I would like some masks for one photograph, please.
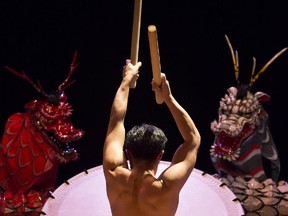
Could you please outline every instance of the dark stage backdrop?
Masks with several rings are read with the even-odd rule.
[[[28,82],[4,70],[5,64],[19,71],[23,70],[34,80],[40,79],[45,91],[57,88],[67,75],[74,51],[78,49],[78,59],[80,64],[72,78],[78,81],[65,91],[74,110],[72,118],[75,127],[86,130],[85,138],[75,145],[80,154],[80,160],[63,165],[59,169],[58,184],[87,169],[100,165],[102,161],[102,148],[112,101],[121,79],[122,68],[126,59],[130,57],[134,1],[130,0],[65,0],[29,1],[0,0],[0,86],[1,92],[0,131],[3,131],[6,120],[12,113],[24,111],[24,104],[40,96]],[[152,77],[147,28],[151,23],[157,27],[158,38],[162,71],[166,73],[175,96],[191,115],[200,130],[202,137],[202,143],[196,167],[211,174],[215,172],[209,158],[209,150],[214,138],[210,128],[210,122],[217,118],[217,111],[220,98],[226,93],[226,89],[235,84],[235,78],[231,55],[224,37],[227,33],[233,46],[239,52],[241,80],[248,79],[252,70],[252,57],[256,56],[257,62],[256,71],[260,70],[268,60],[284,47],[288,46],[288,1],[284,0],[267,1],[257,0],[232,1],[228,0],[203,0],[199,1],[183,0],[143,0],[141,29],[139,49],[139,60],[143,63],[136,89],[132,89],[126,121],[126,125],[129,129],[135,124],[145,122],[154,124],[162,128],[167,133],[169,140],[164,160],[170,160],[173,152],[182,140],[172,119],[165,106],[156,104],[150,84]],[[270,128],[280,156],[282,167],[280,179],[288,180],[287,120],[287,87],[288,53],[284,53],[257,80],[255,86],[258,90],[268,93],[273,99],[269,102],[263,104],[270,117]]]

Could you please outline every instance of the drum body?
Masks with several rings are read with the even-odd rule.
[[[59,186],[52,194],[53,197],[49,198],[44,205],[42,211],[49,216],[80,216],[111,216],[109,202],[107,198],[104,174],[102,165],[90,169],[84,172],[78,174]],[[194,169],[188,180],[181,191],[179,205],[176,216],[187,216],[191,215],[212,216],[238,216],[245,215],[241,204],[231,190],[220,181],[212,176],[194,168]],[[161,161],[158,170],[157,174],[161,173],[171,162]]]

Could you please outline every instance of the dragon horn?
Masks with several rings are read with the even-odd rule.
[[[250,86],[252,86],[259,77],[259,75],[263,73],[268,67],[269,66],[271,65],[274,60],[275,60],[287,50],[287,47],[285,48],[280,51],[270,59],[258,73],[254,76],[253,77],[254,73],[252,70],[252,74],[250,78]]]
[[[226,40],[230,49],[230,50],[232,57],[234,68],[236,80],[238,83],[239,77],[239,65],[238,54],[237,50],[235,50],[235,54],[234,55],[234,50],[227,35],[225,35]]]
[[[67,88],[67,87],[72,85],[75,81],[75,80],[70,82],[68,85],[67,83],[72,75],[76,69],[78,67],[79,63],[76,63],[77,53],[77,49],[74,53],[74,56],[71,64],[70,65],[70,71],[67,77],[63,82],[63,83],[59,85],[58,90],[60,92]]]
[[[37,91],[38,92],[44,96],[48,96],[47,95],[43,89],[39,81],[37,81],[38,85],[38,86],[28,77],[24,71],[22,71],[22,73],[19,72],[7,66],[5,66],[5,70],[6,69],[10,72],[17,76],[18,76],[29,82]]]

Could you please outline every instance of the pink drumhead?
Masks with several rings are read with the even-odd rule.
[[[44,205],[42,210],[46,215],[51,216],[111,216],[109,204],[106,194],[104,174],[103,173],[102,165],[90,169],[85,172],[80,173],[68,180],[69,184],[64,183],[57,188],[52,194],[53,198],[49,198]],[[245,214],[241,204],[237,199],[233,192],[227,187],[225,185],[221,186],[222,182],[214,177],[195,168],[181,191],[179,205],[176,216],[187,216],[191,215],[212,216],[240,216]],[[171,162],[161,161],[158,169],[158,173],[162,172]]]

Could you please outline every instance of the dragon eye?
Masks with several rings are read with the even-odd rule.
[[[60,102],[66,102],[67,101],[67,97],[65,93],[63,91],[60,95]]]

